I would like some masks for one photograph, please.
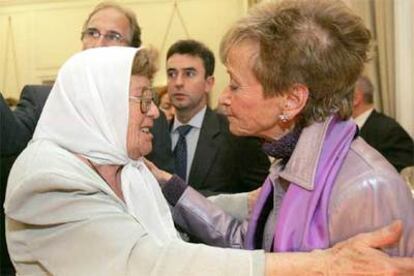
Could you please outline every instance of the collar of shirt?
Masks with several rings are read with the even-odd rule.
[[[186,177],[187,181],[188,181],[197,145],[199,138],[202,125],[206,111],[207,107],[206,106],[196,114],[191,119],[187,124],[193,127],[186,136],[187,148],[187,173]],[[173,151],[178,141],[179,135],[177,128],[184,124],[178,121],[177,117],[174,118],[173,126],[171,132],[172,149]]]
[[[374,109],[375,108],[372,108],[364,112],[355,118],[353,118],[353,121],[357,124],[359,129],[363,128],[362,127],[365,123],[368,118]]]
[[[202,109],[191,118],[189,122],[185,124],[180,122],[175,115],[171,133],[174,134],[178,135],[177,127],[184,125],[189,125],[193,127],[194,128],[200,129],[204,118],[207,107],[206,105],[203,109]],[[191,132],[190,133],[194,130],[193,129],[189,131]]]

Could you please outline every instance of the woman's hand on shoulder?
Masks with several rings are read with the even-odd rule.
[[[339,243],[326,251],[330,256],[327,263],[328,274],[333,274],[346,272],[350,275],[414,275],[414,258],[406,257],[390,257],[380,249],[393,245],[400,240],[403,226],[401,221],[394,221],[394,223],[372,232],[359,234],[345,241]]]
[[[170,180],[172,176],[171,174],[165,171],[160,169],[152,162],[144,158],[144,162],[145,164],[154,176],[159,183],[159,184],[163,185],[164,184]]]
[[[266,275],[371,275],[414,275],[414,257],[391,257],[380,249],[392,245],[401,238],[402,229],[402,225],[401,221],[395,221],[394,223],[375,231],[367,233],[359,234],[345,241],[338,243],[331,248],[324,250],[316,250],[309,252],[271,253],[266,253],[266,265],[265,269]]]

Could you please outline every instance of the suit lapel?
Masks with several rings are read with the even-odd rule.
[[[201,129],[195,153],[190,172],[188,184],[189,182],[193,187],[197,188],[201,188],[209,172],[214,160],[220,145],[219,146],[220,123],[218,118],[216,114],[209,108],[207,108]]]
[[[359,135],[363,137],[368,137],[371,132],[370,126],[372,126],[369,121],[374,120],[376,118],[377,114],[376,110],[374,109],[368,117],[361,129],[359,131]]]

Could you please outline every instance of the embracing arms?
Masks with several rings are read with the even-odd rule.
[[[326,250],[316,250],[306,253],[266,253],[266,263],[265,267],[266,275],[303,275],[305,272],[308,275],[337,275],[341,274],[352,275],[412,275],[414,272],[414,258],[394,258],[384,253],[381,249],[386,248],[396,243],[400,240],[402,233],[402,224],[400,220],[392,224],[373,232],[367,233],[359,234],[345,241],[341,242]],[[171,179],[172,175],[159,170],[150,163],[146,163],[164,188]],[[258,193],[257,190],[250,193],[246,198],[246,202],[252,202]],[[200,196],[197,201],[204,201],[199,207],[205,205],[210,206],[209,200]],[[187,191],[192,189],[187,187],[183,193],[177,195],[176,201],[182,201],[181,196],[185,196]],[[230,200],[232,195],[225,197]],[[190,201],[187,207],[191,207]],[[195,190],[190,193],[197,193]]]

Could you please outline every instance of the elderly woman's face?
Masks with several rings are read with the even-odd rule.
[[[276,139],[282,135],[283,131],[279,124],[278,118],[281,113],[281,107],[284,102],[284,97],[278,97],[264,98],[263,87],[254,75],[252,70],[253,64],[253,55],[258,52],[258,47],[254,44],[246,42],[234,47],[230,51],[225,65],[230,78],[228,86],[224,89],[220,98],[220,103],[223,107],[230,124],[230,130],[233,134],[241,136],[254,136],[269,139]]]
[[[151,94],[147,93],[150,88],[150,80],[146,77],[136,75],[132,75],[130,80],[129,103],[129,116],[127,138],[127,148],[128,156],[132,159],[137,159],[151,152],[152,148],[152,141],[153,137],[149,129],[152,128],[154,119],[159,116],[159,111],[151,100]]]

